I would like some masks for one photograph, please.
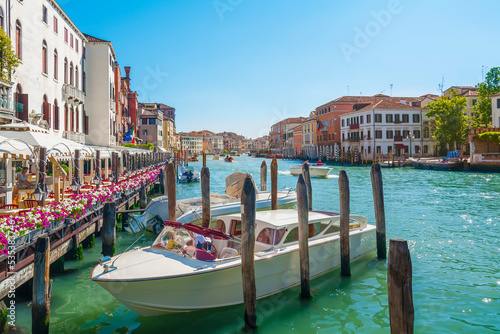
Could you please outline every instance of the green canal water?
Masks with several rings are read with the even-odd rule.
[[[383,169],[387,230],[387,238],[402,238],[408,240],[413,264],[413,289],[416,333],[489,333],[500,332],[500,206],[500,174],[486,174],[467,172],[447,172],[415,170],[410,168]],[[352,267],[352,278],[341,278],[338,269],[311,281],[314,298],[306,302],[299,300],[299,287],[257,301],[259,333],[389,333],[389,320],[386,281],[387,265],[385,261],[378,261],[373,253],[355,262]],[[100,239],[96,239],[96,248],[84,251],[85,258],[80,261],[66,261],[64,274],[54,278],[51,306],[50,333],[237,333],[243,330],[243,308],[239,306],[207,311],[151,317],[143,317],[129,310],[88,278],[100,255]],[[351,212],[367,216],[370,223],[374,223],[374,212],[369,168],[335,166],[329,179],[312,179],[314,210],[339,211],[338,184],[337,175],[342,168],[348,172],[351,192]],[[224,192],[224,177],[235,171],[252,173],[258,181],[261,160],[241,156],[233,164],[210,160],[211,191]],[[31,311],[26,302],[18,301],[16,323],[21,329],[29,333],[31,325]],[[293,162],[279,161],[279,186],[295,188],[297,177],[291,176],[288,171]],[[178,198],[200,196],[200,184],[178,184]],[[117,233],[117,252],[121,252],[138,237]],[[148,245],[154,238],[149,232],[139,240],[138,245]],[[202,162],[191,164],[199,170]]]

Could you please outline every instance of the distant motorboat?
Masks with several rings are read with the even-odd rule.
[[[313,177],[326,177],[333,168],[328,167],[322,164],[309,164],[309,168],[310,176]],[[290,169],[290,174],[293,175],[298,175],[302,174],[302,164],[300,165],[292,166]]]
[[[230,162],[230,163],[234,162],[234,159],[231,157],[227,157],[223,160],[226,162]]]
[[[212,158],[212,160],[219,160],[219,155],[214,155]]]

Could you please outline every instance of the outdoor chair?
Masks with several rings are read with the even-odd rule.
[[[24,200],[24,203],[25,208],[33,208],[38,206],[39,205],[38,201],[30,199]]]

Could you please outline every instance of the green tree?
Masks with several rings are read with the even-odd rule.
[[[458,96],[454,91],[451,96],[443,96],[429,103],[427,106],[429,110],[426,115],[435,119],[436,129],[432,137],[437,140],[440,146],[448,146],[449,149],[454,149],[455,145],[464,144],[467,134],[467,125],[468,117],[464,115],[466,108],[467,101],[466,97]]]
[[[472,107],[475,112],[475,116],[471,118],[472,122],[471,125],[476,128],[489,126],[492,122],[492,108],[490,96],[500,92],[500,67],[492,67],[486,75],[485,81],[476,85],[479,98],[478,102]]]
[[[15,54],[13,50],[11,41],[9,37],[2,28],[0,30],[0,80],[6,82],[10,82],[11,76],[15,71],[15,69],[20,63],[20,61]]]

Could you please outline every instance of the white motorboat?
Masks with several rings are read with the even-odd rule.
[[[324,165],[309,164],[309,169],[311,178],[312,177],[326,177],[333,168],[328,167]],[[292,166],[290,169],[290,174],[293,175],[298,175],[302,174],[302,165],[295,165],[297,166]]]
[[[212,158],[212,160],[219,160],[219,155],[214,155]]]
[[[234,173],[226,178],[226,194],[222,194],[210,193],[211,216],[213,217],[212,223],[215,224],[215,218],[222,215],[239,213],[241,209],[241,200],[240,198],[241,190],[246,174],[242,173]],[[144,214],[135,217],[134,215],[126,228],[128,232],[137,233],[146,228],[156,234],[159,234],[163,228],[163,221],[168,219],[168,199],[165,195],[151,200],[145,210]],[[183,223],[201,223],[202,211],[202,197],[197,198],[192,198],[176,200],[176,213],[177,221]],[[295,208],[297,201],[296,192],[291,190],[282,190],[277,193],[279,209]],[[269,210],[271,207],[271,191],[256,191],[256,210]]]
[[[107,257],[101,259],[91,274],[91,278],[131,310],[145,316],[177,312],[185,312],[241,304],[243,300],[240,247],[241,225],[241,214],[218,217],[217,229],[206,229],[196,225],[165,221],[165,228],[150,247],[138,248],[111,258]],[[256,213],[255,239],[255,273],[257,298],[262,298],[291,287],[300,283],[300,269],[298,245],[298,217],[297,210],[286,210],[262,211]],[[317,212],[309,212],[309,241],[310,275],[314,277],[324,273],[340,265],[339,215],[331,213]],[[350,259],[356,259],[374,250],[376,242],[375,226],[368,225],[365,217],[357,215],[350,215]]]
[[[179,169],[178,181],[181,183],[200,182],[200,174],[199,172],[194,170],[195,169],[191,166],[181,166]]]

